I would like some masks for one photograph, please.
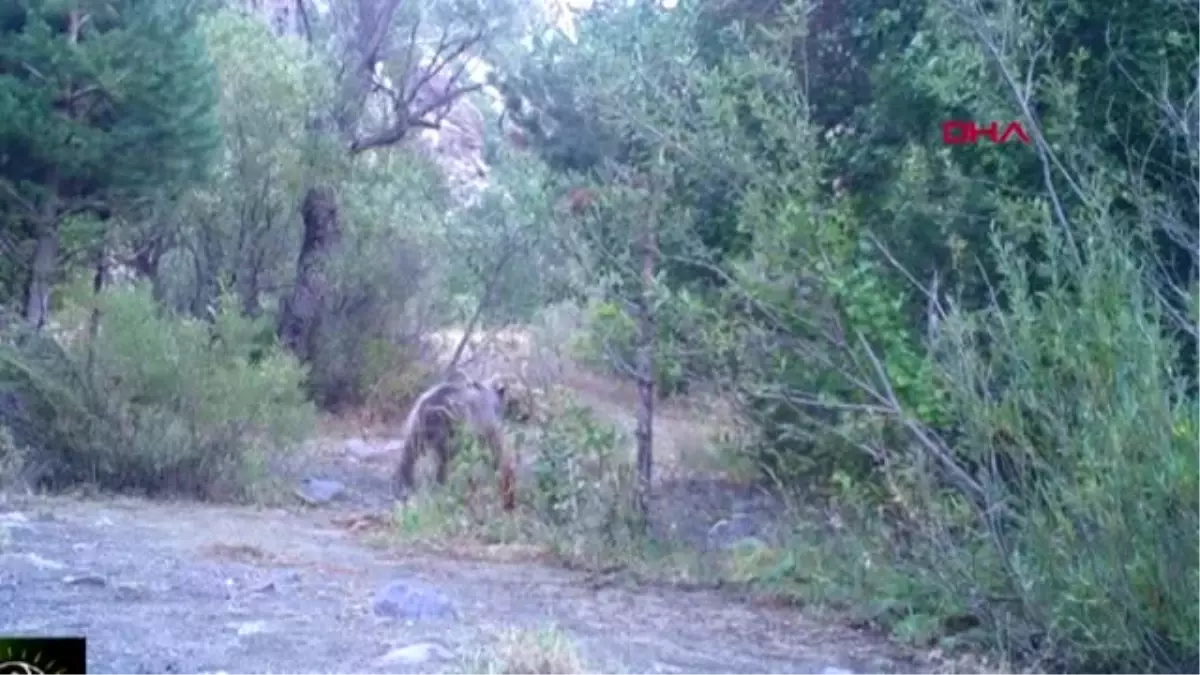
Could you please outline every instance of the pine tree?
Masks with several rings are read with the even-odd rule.
[[[26,258],[25,317],[39,327],[44,322],[49,291],[58,265],[59,227],[64,216],[87,211],[104,217],[116,205],[158,189],[175,190],[204,175],[220,138],[215,113],[217,91],[214,70],[196,26],[197,9],[192,0],[12,0],[0,6],[0,214],[6,241],[33,241]]]

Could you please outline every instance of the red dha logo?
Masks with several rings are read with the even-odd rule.
[[[1015,135],[1024,144],[1030,144],[1031,140],[1020,122],[1014,121],[1007,124],[1001,133],[999,123],[994,121],[990,123],[984,128],[971,121],[947,121],[942,123],[942,134],[943,142],[948,145],[975,145],[981,136],[988,138],[992,144],[1005,144]]]

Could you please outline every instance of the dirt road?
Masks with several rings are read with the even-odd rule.
[[[750,606],[713,593],[669,589],[593,588],[579,574],[537,564],[452,560],[376,546],[332,523],[333,511],[268,509],[107,499],[10,498],[0,504],[0,634],[87,634],[91,672],[119,673],[246,672],[304,673],[443,672],[459,670],[502,629],[555,625],[578,644],[590,669],[609,672],[781,672],[833,673],[911,670],[913,665],[890,660],[888,648],[855,631],[804,618],[794,611]]]

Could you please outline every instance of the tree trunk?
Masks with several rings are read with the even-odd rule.
[[[192,259],[195,279],[189,312],[192,316],[208,321],[214,317],[213,310],[222,293],[222,272],[226,260],[229,256],[219,231],[209,223],[198,228]]]
[[[313,339],[328,290],[328,258],[342,238],[336,196],[332,186],[313,186],[307,190],[301,208],[304,232],[300,253],[298,258],[295,284],[291,296],[286,300],[282,309],[278,330],[281,341],[301,360],[308,362],[313,355]]]
[[[158,303],[163,303],[165,298],[165,289],[160,278],[160,264],[163,253],[161,239],[154,239],[139,246],[132,259],[132,265],[138,278],[150,282],[151,286],[153,299]]]
[[[636,424],[637,464],[638,476],[636,506],[638,512],[644,516],[648,514],[648,503],[651,487],[653,460],[653,422],[655,398],[655,373],[656,325],[654,313],[654,279],[657,256],[657,248],[652,226],[648,225],[642,243],[641,295],[638,322],[638,341],[636,363],[636,375],[639,397]]]
[[[250,317],[257,317],[261,312],[261,296],[260,283],[261,255],[256,252],[249,265],[249,269],[242,273],[238,272],[237,283],[241,300],[243,313]]]
[[[50,295],[57,266],[59,247],[59,233],[57,224],[41,223],[38,228],[36,243],[25,289],[25,319],[39,331],[43,328],[48,317]]]
[[[49,301],[59,256],[60,238],[58,215],[58,178],[55,173],[48,182],[40,211],[35,217],[36,242],[25,286],[25,302],[24,313],[26,321],[40,331],[44,326],[49,314]]]
[[[107,260],[105,247],[101,245],[95,260],[94,272],[92,288],[94,305],[90,313],[88,325],[85,372],[89,382],[94,384],[94,373],[95,351],[94,344],[98,334],[101,319],[100,298],[107,273]]]

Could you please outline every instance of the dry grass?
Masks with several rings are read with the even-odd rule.
[[[510,629],[498,634],[494,643],[464,662],[464,672],[504,675],[531,674],[574,674],[586,672],[584,662],[573,640],[566,634],[554,627],[545,627],[538,629]]]
[[[1034,673],[1038,670],[1023,668],[1019,669],[1006,661],[998,661],[983,655],[975,653],[959,653],[947,654],[938,648],[924,655],[931,667],[932,671],[940,675],[986,675],[1010,673]]]
[[[229,544],[217,542],[208,546],[205,552],[210,557],[225,561],[230,561],[251,564],[261,564],[272,561],[274,556],[255,545],[243,543]]]

